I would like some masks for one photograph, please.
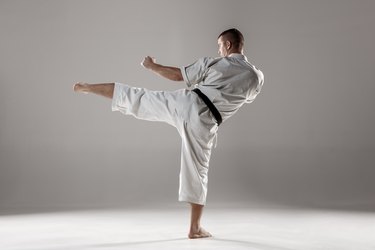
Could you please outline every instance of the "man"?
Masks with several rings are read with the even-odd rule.
[[[194,90],[183,89],[175,91],[151,91],[146,89],[132,87],[118,83],[89,84],[85,83],[78,83],[74,85],[74,91],[79,92],[92,93],[112,99],[112,110],[135,116],[136,118],[153,121],[162,121],[176,127],[182,139],[179,201],[191,203],[191,222],[188,238],[201,238],[212,236],[200,226],[200,220],[206,200],[207,190],[207,177],[211,150],[216,142],[216,136],[219,124],[233,115],[243,104],[252,102],[260,91],[264,81],[262,72],[249,63],[243,53],[244,37],[238,29],[230,29],[221,33],[218,38],[219,58],[205,57],[188,66],[179,68],[166,66],[156,63],[155,59],[148,56],[141,63],[145,68],[165,78],[175,81],[184,81],[188,87],[194,86]]]

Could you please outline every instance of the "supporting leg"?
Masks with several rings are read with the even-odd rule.
[[[79,82],[73,86],[73,90],[76,92],[89,93],[97,94],[98,95],[112,99],[113,97],[114,87],[114,83],[105,83],[95,84],[91,84]]]
[[[188,237],[191,239],[202,238],[211,237],[212,235],[208,232],[203,229],[200,225],[200,221],[202,214],[204,205],[201,205],[193,203],[189,203],[191,204],[191,218],[190,231]]]

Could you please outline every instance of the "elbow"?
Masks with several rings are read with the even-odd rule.
[[[175,81],[183,81],[183,79],[182,75],[177,74],[173,79]]]
[[[182,74],[182,73],[179,69],[174,75],[173,80],[176,81],[183,81],[184,80]]]

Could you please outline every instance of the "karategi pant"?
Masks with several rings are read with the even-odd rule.
[[[143,88],[132,87],[121,83],[115,83],[114,92],[112,102],[112,111],[119,111],[127,115],[132,115],[137,118],[144,120],[165,122],[175,127],[178,131],[182,139],[181,154],[181,166],[179,178],[179,201],[205,205],[206,201],[209,163],[212,149],[216,141],[218,126],[212,114],[206,105],[197,94],[190,90],[184,89],[173,91],[154,91]]]

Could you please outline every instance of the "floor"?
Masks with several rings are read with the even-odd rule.
[[[279,209],[262,209],[258,208],[232,209],[206,208],[203,221],[204,227],[213,234],[213,238],[193,240],[186,239],[189,216],[184,209],[179,208],[165,210],[159,209],[149,210],[145,209],[117,210],[111,209],[21,214],[0,214],[0,250],[90,250],[107,249],[111,250],[130,249],[159,249],[163,250],[176,249],[219,249],[281,250],[375,250],[375,213],[313,210]]]

